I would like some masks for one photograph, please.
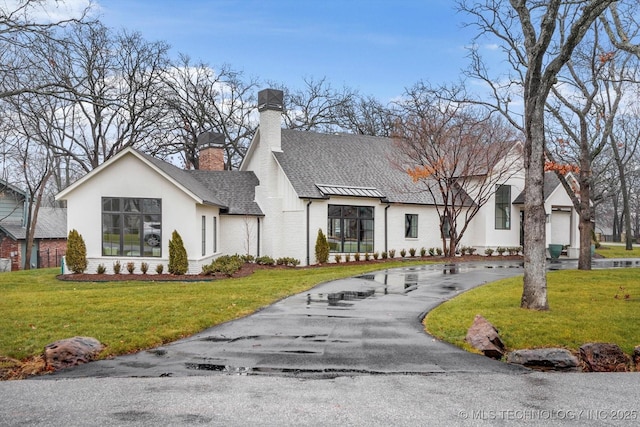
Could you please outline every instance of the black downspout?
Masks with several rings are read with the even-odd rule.
[[[256,257],[260,257],[260,217],[257,217],[257,252]]]
[[[386,204],[388,205],[385,208],[385,214],[384,219],[385,217],[384,232],[384,251],[387,252],[388,250],[388,209],[390,208],[390,204]]]
[[[306,265],[309,266],[310,264],[310,205],[312,202],[312,200],[308,200],[308,202],[306,206]]]

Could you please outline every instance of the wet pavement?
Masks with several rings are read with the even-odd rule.
[[[425,333],[421,321],[429,310],[460,293],[478,285],[523,273],[522,262],[494,262],[428,265],[391,269],[321,284],[309,291],[287,298],[252,315],[208,329],[186,339],[146,351],[96,362],[61,371],[42,379],[92,377],[176,377],[221,374],[298,376],[327,378],[345,375],[374,374],[425,374],[459,372],[522,372],[521,368],[465,352],[447,343],[441,342]],[[639,267],[640,260],[600,260],[593,267]],[[555,261],[547,267],[552,270],[576,267],[576,261]]]
[[[334,281],[317,286],[308,292],[289,297],[250,316],[211,328],[191,337],[160,347],[134,354],[90,363],[43,377],[47,379],[79,377],[157,377],[207,375],[219,373],[330,377],[359,374],[421,374],[476,371],[497,372],[515,372],[519,368],[465,352],[447,343],[439,342],[424,332],[421,321],[427,311],[459,293],[477,285],[524,273],[520,262],[493,262],[443,265],[429,265],[392,269]]]
[[[431,308],[463,291],[483,283],[524,273],[520,263],[483,263],[452,266],[434,265],[390,270],[323,284],[306,293],[290,297],[253,315],[206,330],[193,337],[137,354],[88,364],[34,381],[0,381],[0,425],[79,426],[125,425],[129,426],[202,424],[226,426],[251,425],[451,425],[636,425],[639,419],[640,373],[561,373],[529,371],[466,352],[434,339],[423,332],[420,319]],[[598,261],[593,267],[640,267],[640,260]],[[549,269],[576,268],[574,260],[549,263]]]

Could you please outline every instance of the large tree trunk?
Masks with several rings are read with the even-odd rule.
[[[580,129],[581,133],[580,138],[580,156],[579,189],[580,197],[578,209],[579,219],[580,246],[578,264],[578,269],[583,270],[591,270],[591,244],[593,228],[593,219],[591,203],[591,183],[592,179],[591,162],[591,152],[587,136],[587,125],[584,115],[580,119]]]
[[[548,310],[546,274],[546,220],[543,191],[544,169],[544,99],[533,99],[525,107],[526,138],[525,143],[525,187],[524,274],[523,290],[520,307],[529,309]]]

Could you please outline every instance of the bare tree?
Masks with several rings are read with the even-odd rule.
[[[520,170],[516,162],[521,159],[521,146],[516,142],[516,135],[512,128],[478,107],[452,102],[456,95],[443,88],[432,89],[421,83],[408,91],[407,100],[401,107],[404,111],[397,124],[395,137],[398,156],[397,163],[437,201],[436,208],[440,218],[440,231],[444,253],[451,255],[455,253],[464,234],[473,218],[495,193],[496,189]]]
[[[137,33],[120,32],[116,34],[100,23],[72,27],[65,40],[66,50],[55,57],[55,72],[59,79],[65,81],[69,89],[64,108],[68,109],[64,120],[56,123],[58,130],[65,130],[65,139],[51,143],[50,149],[69,158],[87,172],[92,170],[124,148],[130,146],[141,146],[150,139],[152,134],[159,131],[157,123],[164,113],[160,108],[161,75],[167,63],[167,45],[162,42],[148,42]]]
[[[472,16],[481,34],[491,36],[498,40],[512,69],[506,83],[493,79],[477,48],[471,51],[472,65],[470,74],[486,83],[493,95],[494,102],[487,102],[515,125],[522,129],[524,136],[525,210],[525,228],[524,232],[525,260],[523,291],[521,302],[523,308],[548,310],[546,278],[545,216],[543,190],[545,155],[545,110],[547,98],[560,70],[570,60],[574,50],[591,26],[615,0],[559,0],[537,1],[516,0],[502,1],[488,0],[478,1],[458,0],[459,8]],[[522,122],[511,113],[510,104],[514,96],[522,96],[523,102]],[[559,35],[558,24],[561,20],[567,30],[563,38]]]
[[[258,124],[252,114],[256,105],[255,95],[258,84],[256,79],[243,80],[243,74],[225,65],[216,70],[201,62],[193,64],[188,56],[182,54],[177,61],[164,72],[163,79],[164,89],[162,99],[168,114],[160,124],[167,131],[157,137],[155,152],[166,155],[179,154],[187,167],[199,169],[198,136],[205,131],[211,131],[225,135],[225,169],[237,168],[244,156]]]
[[[52,72],[55,67],[55,63],[49,55],[50,51],[41,47],[47,45],[62,46],[59,34],[60,30],[69,24],[82,22],[89,11],[89,7],[77,12],[77,16],[53,21],[49,20],[38,19],[38,14],[46,11],[47,5],[45,0],[22,0],[18,1],[0,4],[0,99],[24,93],[42,93],[52,95],[60,95],[66,92],[67,87],[66,82],[62,81]],[[60,1],[58,6],[65,3]]]

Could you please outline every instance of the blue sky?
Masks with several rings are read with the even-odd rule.
[[[475,31],[462,25],[468,17],[455,11],[453,0],[183,0],[96,0],[101,9],[100,19],[108,26],[140,31],[147,40],[164,40],[172,46],[172,55],[183,52],[214,67],[223,64],[265,81],[280,82],[291,88],[301,88],[303,78],[325,79],[337,88],[347,86],[385,102],[399,95],[408,87],[421,80],[437,83],[458,81],[461,69],[467,65],[465,46],[471,42]]]

